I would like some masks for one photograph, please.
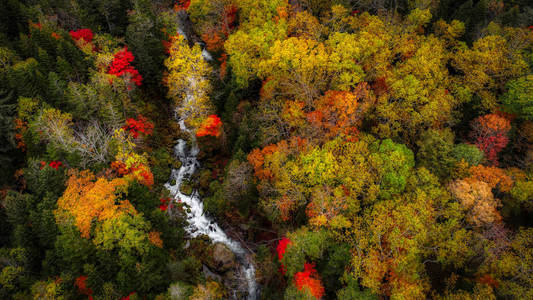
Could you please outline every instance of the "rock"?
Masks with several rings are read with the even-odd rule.
[[[219,271],[224,272],[234,267],[236,263],[234,254],[228,247],[221,243],[217,243],[214,247],[213,254],[213,258],[215,265],[216,269]]]
[[[182,162],[176,158],[176,159],[173,160],[172,164],[172,168],[174,169],[178,169],[182,166]]]
[[[202,266],[202,267],[205,278],[220,282],[221,280],[222,282],[222,278],[221,276],[216,274],[209,269],[204,263]]]
[[[190,196],[192,193],[193,188],[192,187],[191,183],[188,181],[184,180],[181,185],[180,188],[180,192],[185,195]]]

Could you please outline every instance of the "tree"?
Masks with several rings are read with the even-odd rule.
[[[476,118],[472,123],[472,131],[470,135],[476,146],[485,153],[485,155],[490,162],[495,165],[498,165],[498,155],[501,150],[506,147],[509,140],[507,136],[508,133],[511,128],[510,121],[503,117],[496,114],[489,114]]]
[[[288,0],[275,0],[274,2],[263,0],[258,1],[247,0],[239,2],[240,16],[241,16],[239,29],[230,35],[224,45],[226,52],[229,56],[228,64],[234,74],[236,83],[239,88],[244,88],[248,87],[248,82],[256,77],[257,73],[256,68],[261,59],[269,55],[269,50],[275,41],[280,41],[286,38],[287,34],[287,25],[286,21],[287,17],[288,4]]]
[[[136,59],[135,65],[144,79],[144,82],[157,86],[160,82],[164,56],[164,48],[160,41],[163,39],[161,31],[160,24],[156,18],[152,8],[153,4],[148,1],[142,0],[133,1],[134,11],[128,14],[129,23],[126,29],[126,41]]]
[[[356,140],[358,133],[358,128],[361,122],[370,106],[371,98],[367,83],[361,83],[356,87],[355,91],[351,92],[327,91],[324,96],[315,101],[312,111],[304,114],[307,120],[312,127],[311,133],[306,134],[306,136],[318,136],[319,139],[327,139],[341,135],[349,140]]]
[[[453,145],[454,134],[450,129],[440,130],[429,129],[421,135],[421,139],[417,143],[419,149],[417,153],[417,164],[426,168],[439,177],[446,178],[449,174],[456,161],[453,156],[454,144]]]
[[[126,124],[123,128],[124,130],[129,131],[129,132],[132,136],[132,137],[136,139],[139,135],[141,133],[145,135],[151,135],[154,127],[153,123],[149,122],[144,116],[140,115],[136,119],[130,118],[126,120]]]
[[[481,165],[476,166],[472,166],[469,170],[471,175],[467,180],[476,181],[481,181],[486,183],[493,189],[497,189],[502,192],[509,192],[513,186],[513,181],[511,177],[502,169],[495,167],[488,167]]]
[[[265,91],[279,89],[281,94],[292,96],[297,100],[302,101],[308,105],[323,92],[329,89],[349,90],[362,80],[362,71],[358,66],[351,67],[338,61],[339,57],[332,54],[331,48],[324,44],[313,40],[300,37],[290,37],[282,41],[275,41],[269,51],[268,57],[259,64],[259,75],[263,80],[268,78],[268,82],[262,87]]]
[[[109,67],[108,73],[119,77],[123,76],[136,85],[141,86],[143,78],[140,74],[130,63],[133,62],[134,58],[133,54],[125,47],[124,49],[114,54],[114,57]],[[127,89],[131,89],[130,85]]]
[[[495,278],[497,287],[496,291],[497,295],[503,297],[526,298],[533,296],[533,284],[531,274],[531,267],[533,263],[533,255],[530,235],[533,233],[531,228],[520,228],[516,234],[511,238],[504,251],[487,265],[482,267],[480,272],[486,272]]]
[[[68,215],[72,216],[77,227],[80,232],[82,237],[89,238],[90,234],[91,226],[94,220],[102,221],[115,219],[123,214],[135,214],[137,213],[133,206],[126,200],[117,200],[117,193],[124,191],[127,185],[127,181],[121,178],[113,179],[109,181],[104,178],[97,178],[89,171],[75,172],[77,171],[70,171],[70,177],[67,182],[67,187],[62,197],[58,199],[58,209],[55,214],[59,224],[68,222]]]
[[[456,180],[455,182],[451,183],[449,187],[450,191],[455,198],[459,200],[464,210],[468,211],[468,221],[477,226],[486,226],[492,223],[501,221],[501,217],[497,209],[499,202],[493,195],[490,187],[487,183],[480,181],[474,181],[470,182],[465,180]]]
[[[62,112],[59,110],[51,108],[53,109],[45,109],[41,112],[34,125],[37,131],[42,133],[42,138],[57,145],[58,146],[64,149],[70,149],[75,145],[72,119],[72,114]]]
[[[200,284],[196,286],[193,293],[189,299],[192,300],[217,299],[221,299],[227,297],[227,293],[223,287],[218,283],[214,281],[209,281],[204,284]]]
[[[196,133],[196,137],[211,136],[218,137],[221,135],[222,131],[222,123],[220,119],[217,115],[209,115],[202,123],[198,129]]]
[[[315,264],[305,263],[304,266],[304,271],[295,273],[294,278],[295,285],[297,289],[301,291],[305,289],[311,293],[316,299],[320,299],[324,296],[325,292],[321,282],[318,277],[318,273],[315,268]]]
[[[202,0],[195,0],[190,3],[189,7],[187,10],[191,19],[209,51],[218,51],[223,50],[223,46],[225,41],[233,29],[234,29],[237,15],[237,7],[235,1],[231,0],[208,1]]]
[[[14,125],[15,120],[14,119],[17,105],[14,102],[13,92],[7,93],[3,91],[0,91],[0,145],[0,164],[4,166],[12,166],[16,156],[16,149]],[[0,182],[2,185],[12,181],[11,176],[14,171],[12,167],[3,168],[0,172],[1,177]]]
[[[462,143],[454,146],[451,154],[456,161],[459,162],[463,160],[471,166],[477,166],[483,161],[484,157],[484,153],[478,148],[474,145]]]
[[[414,165],[414,156],[411,150],[404,145],[394,143],[392,140],[389,139],[374,143],[370,147],[371,151],[373,152],[370,157],[370,163],[378,172],[381,178],[380,195],[383,199],[388,199],[397,194],[401,193],[405,188],[409,174]]]
[[[168,88],[168,97],[172,99],[179,107],[177,113],[190,125],[196,130],[209,114],[214,110],[208,96],[211,91],[211,86],[208,79],[211,69],[203,58],[200,47],[197,45],[189,47],[184,37],[178,34],[172,38],[171,45],[169,49],[170,53],[169,57],[165,61],[165,65],[169,72],[164,80]]]
[[[294,163],[289,156],[291,153],[295,153],[305,148],[305,140],[295,138],[289,141],[282,141],[277,144],[269,145],[261,149],[254,149],[247,157],[254,170],[254,174],[260,181],[257,187],[260,195],[263,201],[263,207],[268,212],[268,216],[274,219],[280,218],[286,221],[290,219],[293,212],[305,204],[305,198],[302,193],[301,185],[291,184],[291,181],[295,182],[294,176],[290,170]]]
[[[527,75],[514,80],[509,81],[506,87],[507,91],[501,98],[502,103],[506,109],[510,112],[518,115],[523,119],[533,121],[533,104],[531,100],[531,96],[533,93],[533,75]]]
[[[381,96],[377,99],[376,110],[372,118],[377,124],[373,130],[382,138],[400,138],[405,143],[412,144],[423,129],[438,128],[440,124],[445,124],[452,121],[452,111],[460,102],[449,93],[451,79],[446,66],[448,55],[442,41],[432,36],[423,37],[412,34],[407,37],[392,37],[392,41],[397,49],[396,57],[400,57],[398,63],[389,71],[386,64],[393,64],[394,56],[388,58],[383,67],[386,94],[382,92]]]
[[[497,98],[496,94],[498,90],[503,88],[508,80],[515,78],[521,75],[525,72],[527,65],[521,52],[528,43],[527,41],[519,41],[524,37],[519,31],[505,36],[497,35],[488,35],[475,41],[471,49],[465,48],[460,49],[453,57],[452,63],[457,69],[461,71],[464,75],[460,77],[465,86],[472,92],[477,94],[481,99],[482,108],[495,108],[497,104]]]
[[[91,43],[93,39],[94,35],[91,29],[87,28],[83,28],[75,31],[70,31],[69,33],[73,40],[74,39],[75,41],[79,41],[81,40],[85,43]]]

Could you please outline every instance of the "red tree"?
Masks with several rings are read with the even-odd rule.
[[[170,198],[161,198],[160,201],[161,205],[160,203],[159,208],[161,211],[166,211],[168,209],[170,201]]]
[[[488,160],[494,165],[498,165],[498,153],[504,148],[505,148],[509,141],[507,135],[511,127],[509,120],[497,114],[489,114],[476,118],[472,123],[472,128],[471,137],[478,148],[484,152]]]
[[[52,168],[57,170],[58,168],[62,166],[62,162],[60,161],[51,161],[49,164],[50,168],[51,166]]]
[[[84,28],[76,31],[70,31],[69,33],[72,38],[73,39],[77,41],[81,39],[88,43],[92,41],[94,35],[91,29]]]
[[[197,131],[196,134],[197,137],[208,136],[212,136],[219,137],[222,131],[221,129],[222,127],[222,123],[220,119],[217,115],[210,115],[207,119],[203,121],[200,127]]]
[[[174,10],[176,11],[183,10],[187,10],[189,8],[191,0],[177,0],[174,6]]]
[[[281,265],[280,270],[282,274],[285,274],[286,273],[286,269],[284,265],[281,263],[281,259],[282,260],[287,247],[291,242],[289,238],[283,237],[279,242],[276,248],[276,250],[278,257],[279,262],[280,260]]]
[[[134,58],[133,54],[125,48],[121,51],[117,52],[114,56],[114,58],[109,67],[108,73],[118,76],[129,75],[131,81],[135,83],[139,87],[142,83],[143,78],[140,74],[130,63],[133,62]]]
[[[90,298],[93,292],[91,288],[87,288],[86,284],[87,276],[82,275],[82,276],[77,277],[75,281],[75,285],[78,289],[78,290],[81,294],[88,295]]]
[[[126,120],[126,125],[122,128],[126,131],[130,131],[128,132],[135,138],[139,137],[139,133],[142,133],[146,135],[150,135],[152,132],[154,127],[153,123],[149,122],[144,116],[140,115],[138,115],[137,120],[132,118],[130,118]]]
[[[316,271],[314,263],[305,263],[303,272],[297,272],[294,276],[294,281],[295,285],[299,290],[303,290],[304,288],[308,289],[313,296],[318,299],[322,298],[324,296],[325,292],[324,288],[318,276],[318,272]]]

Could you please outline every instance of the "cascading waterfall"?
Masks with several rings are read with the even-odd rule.
[[[180,128],[184,132],[190,134],[190,146],[188,147],[187,143],[184,139],[179,139],[174,150],[176,155],[182,163],[180,169],[173,169],[171,177],[175,182],[172,186],[171,182],[167,183],[166,187],[171,193],[175,201],[180,201],[190,207],[186,211],[187,220],[189,224],[185,229],[192,237],[196,237],[200,235],[206,235],[215,243],[219,242],[227,246],[235,255],[241,266],[240,266],[245,278],[248,294],[247,300],[255,300],[257,295],[257,284],[255,280],[255,269],[249,258],[246,250],[237,242],[229,238],[216,222],[204,214],[204,210],[203,203],[199,195],[198,191],[194,190],[189,196],[182,193],[180,188],[184,180],[193,175],[199,165],[197,158],[199,150],[195,134],[186,126],[185,122],[186,116],[177,116]],[[187,96],[183,101],[182,105],[186,105],[190,102],[195,100],[193,90],[196,85],[194,79],[190,77],[189,82],[189,89],[187,92]],[[211,59],[210,55],[205,49],[202,53],[203,58],[207,60]],[[184,31],[180,29],[178,32],[185,36]],[[234,293],[234,298],[236,297],[236,293]]]

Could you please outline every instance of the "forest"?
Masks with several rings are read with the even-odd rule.
[[[141,300],[227,300],[473,299],[533,299],[533,3],[527,0],[1,0],[0,13],[0,300]]]

